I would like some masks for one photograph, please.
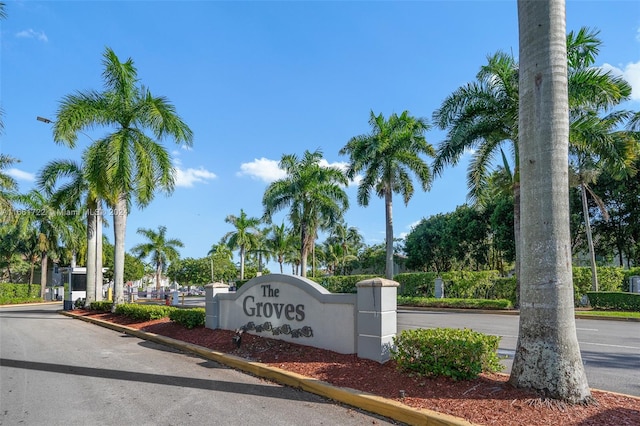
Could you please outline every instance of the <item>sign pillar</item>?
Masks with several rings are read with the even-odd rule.
[[[357,357],[374,360],[383,363],[389,360],[394,338],[397,332],[397,294],[398,282],[382,278],[376,278],[361,281],[356,284],[357,288]]]
[[[223,283],[218,282],[218,283],[207,284],[205,287],[205,310],[206,314],[205,319],[205,328],[218,329],[219,327],[220,305],[219,306],[217,295],[221,293],[229,293],[229,286]]]

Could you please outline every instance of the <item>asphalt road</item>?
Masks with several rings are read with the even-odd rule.
[[[0,425],[118,425],[125,424],[146,425],[340,425],[395,424],[384,419],[341,406],[309,393],[271,383],[191,355],[94,325],[57,314],[62,304],[0,308]]]
[[[583,361],[590,387],[632,395],[640,396],[640,322],[591,319],[576,319],[576,328]],[[502,371],[509,374],[517,342],[519,315],[509,315],[431,311],[399,310],[398,312],[398,332],[405,329],[446,327],[457,328],[467,328],[487,334],[502,336],[498,354],[509,357],[502,361],[506,368]]]

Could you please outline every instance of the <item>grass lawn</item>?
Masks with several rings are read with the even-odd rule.
[[[595,316],[604,317],[629,318],[640,318],[640,312],[604,311],[583,311],[577,310],[576,313],[578,315]]]

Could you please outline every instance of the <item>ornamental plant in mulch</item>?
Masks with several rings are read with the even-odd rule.
[[[475,379],[483,372],[497,372],[503,369],[497,354],[500,337],[484,334],[467,329],[435,328],[437,329],[422,329],[404,330],[394,338],[394,347],[392,351],[392,357],[401,371],[421,376],[447,376],[455,380],[466,379]]]

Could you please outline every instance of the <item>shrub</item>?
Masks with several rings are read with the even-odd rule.
[[[113,304],[113,302],[109,301],[95,301],[90,303],[90,309],[93,310],[101,312],[110,312],[112,308]]]
[[[24,284],[0,283],[0,303],[4,304],[15,303],[22,303],[27,302],[40,301],[40,284],[31,284],[33,285]]]
[[[202,326],[205,324],[205,308],[193,308],[191,309],[176,309],[170,312],[169,315],[170,320],[187,328],[191,329],[195,327]]]
[[[379,277],[379,275],[347,275],[343,276],[328,276],[324,277],[308,278],[316,282],[324,287],[332,293],[356,293],[357,289],[356,284],[361,281],[368,279]]]
[[[482,371],[495,372],[503,370],[497,352],[500,337],[487,335],[467,329],[435,328],[437,329],[422,329],[404,330],[393,339],[392,359],[396,361],[398,368],[402,371],[423,376],[448,376],[455,380],[476,378]]]
[[[416,297],[398,296],[397,301],[398,305],[425,307],[454,308],[469,309],[510,309],[514,306],[511,301],[504,299],[493,300],[481,299],[464,299],[442,298],[441,299]]]
[[[146,321],[168,317],[171,311],[179,308],[161,305],[141,305],[129,303],[117,305],[115,313],[121,315],[123,315],[138,320]]]
[[[624,274],[622,269],[617,267],[597,267],[598,281],[598,287],[599,291],[610,291],[617,292],[621,291],[624,278]],[[583,296],[592,290],[592,275],[591,268],[587,267],[573,267],[574,300],[577,307]]]
[[[595,309],[625,311],[633,311],[640,312],[640,294],[636,293],[610,292],[587,292],[590,305]]]

